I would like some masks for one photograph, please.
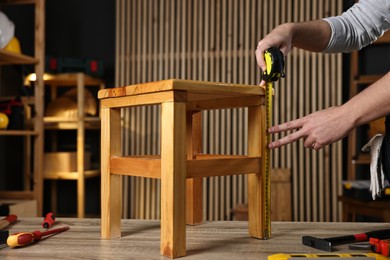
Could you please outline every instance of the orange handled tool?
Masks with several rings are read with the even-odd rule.
[[[67,226],[65,227],[51,230],[44,232],[37,231],[16,233],[8,237],[7,242],[8,246],[12,248],[17,247],[19,247],[41,240],[41,238],[45,236],[59,233],[67,230],[70,228]]]
[[[0,220],[0,230],[6,227],[10,224],[16,221],[17,220],[17,216],[15,215],[9,215],[3,219]]]

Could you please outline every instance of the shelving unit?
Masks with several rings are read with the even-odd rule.
[[[86,116],[84,112],[85,100],[85,87],[96,87],[100,89],[104,88],[104,81],[94,78],[83,73],[66,73],[64,74],[49,75],[44,77],[45,86],[49,88],[50,99],[53,100],[57,97],[57,92],[59,88],[64,88],[77,87],[77,118],[53,117],[44,117],[44,127],[47,133],[49,130],[52,135],[52,150],[57,151],[57,147],[56,132],[66,130],[75,130],[77,133],[77,170],[69,172],[63,171],[53,171],[44,173],[44,179],[52,180],[52,202],[51,209],[56,212],[57,203],[55,199],[57,195],[56,181],[61,180],[73,180],[77,181],[77,217],[81,218],[85,217],[85,179],[100,176],[100,168],[97,164],[93,169],[85,169],[85,155],[86,149],[85,144],[86,140],[85,136],[86,130],[100,130],[100,120],[99,116]],[[100,143],[101,140],[96,141]]]
[[[27,104],[32,108],[32,117],[28,128],[20,130],[0,130],[0,136],[19,136],[24,139],[25,158],[25,172],[24,189],[19,191],[0,191],[0,199],[7,199],[35,200],[37,203],[37,215],[42,215],[43,189],[43,103],[44,89],[43,84],[44,62],[44,44],[45,40],[44,36],[45,12],[45,0],[0,0],[0,5],[10,5],[33,4],[35,13],[34,52],[34,56],[30,56],[22,54],[13,53],[8,51],[0,50],[0,66],[13,65],[34,65],[34,69],[36,76],[33,98],[28,100]],[[18,29],[23,31],[23,28]]]
[[[387,207],[383,207],[384,201],[370,201],[369,205],[371,210],[364,210],[361,205],[367,205],[367,203],[362,203],[360,200],[351,198],[341,197],[340,200],[343,204],[343,221],[354,221],[358,212],[365,216],[376,217],[384,219],[384,215],[390,215],[390,209]],[[358,146],[357,138],[362,138],[362,136],[358,134],[358,130],[354,129],[349,135],[348,140],[348,165],[347,180],[358,180],[357,172],[359,167],[365,166],[369,166],[370,162],[370,154],[366,152],[362,152],[360,145]],[[361,88],[369,85],[375,82],[384,75],[370,75],[362,74],[361,70],[359,67],[359,57],[362,51],[355,51],[351,53],[350,64],[350,97],[352,97],[359,93]],[[385,44],[390,44],[390,32],[388,31],[383,36],[373,43],[374,45]],[[367,176],[369,176],[370,172],[367,172]]]

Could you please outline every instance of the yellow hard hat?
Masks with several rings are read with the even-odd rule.
[[[15,37],[13,37],[10,41],[4,48],[4,50],[11,52],[12,52],[16,53],[21,54],[21,49],[19,40]]]
[[[4,113],[0,112],[0,129],[6,129],[9,123],[9,121],[8,116]]]

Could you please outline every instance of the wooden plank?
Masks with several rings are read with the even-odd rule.
[[[248,156],[262,156],[262,160],[258,162],[258,170],[248,176],[248,218],[249,232],[252,237],[263,239],[265,235],[264,229],[267,228],[263,225],[265,218],[263,213],[266,210],[264,200],[267,199],[263,197],[264,193],[264,180],[263,176],[265,172],[265,165],[264,156],[266,147],[265,127],[266,127],[264,118],[266,117],[265,108],[259,106],[255,107],[250,107],[248,113],[249,120],[248,135]]]
[[[120,155],[121,151],[120,126],[120,111],[117,109],[111,109],[105,108],[100,110],[101,120],[102,123],[101,128],[101,237],[105,239],[116,238],[121,236],[121,222],[122,200],[122,176],[116,175],[112,175],[110,172],[110,168],[109,159],[111,156]]]
[[[77,73],[77,108],[78,112],[77,135],[77,170],[78,174],[77,185],[77,217],[81,218],[85,217],[85,174],[84,170],[85,150],[85,124],[84,120],[85,102],[85,96],[84,92],[85,90],[85,86],[84,75],[80,73]]]
[[[21,65],[28,64],[36,64],[39,62],[38,58],[33,57],[21,54],[16,54],[18,53],[11,52],[4,50],[0,50],[0,65],[12,65],[23,64]]]
[[[185,161],[186,147],[186,132],[183,126],[186,124],[185,103],[162,103],[161,119],[162,117],[161,133],[164,138],[162,138],[161,157],[161,243],[160,248],[161,254],[172,258],[186,255],[186,225],[185,193],[186,165]]]
[[[217,98],[213,100],[200,101],[196,101],[188,102],[187,105],[187,109],[190,110],[209,110],[213,109],[234,108],[238,108],[243,107],[260,105],[264,104],[264,96],[256,96],[240,97],[224,98],[220,96],[220,98]],[[189,98],[191,99],[191,95]]]
[[[186,180],[186,221],[187,225],[196,225],[202,223],[203,217],[203,205],[202,201],[203,191],[203,178],[191,178]],[[193,159],[196,155],[202,153],[202,122],[201,111],[192,111],[187,113],[186,122],[186,136],[187,156],[187,160]],[[187,172],[189,167],[187,166]]]
[[[254,85],[232,84],[216,82],[198,81],[188,80],[173,79],[169,80],[165,80],[132,85],[124,87],[104,89],[99,91],[98,98],[100,99],[141,94],[174,90],[181,90],[190,91],[196,93],[208,93],[231,94],[238,93],[236,94],[259,95],[264,95],[264,88],[259,86]]]
[[[100,105],[101,103],[101,108],[113,107],[114,108],[135,106],[146,105],[151,105],[160,103],[164,101],[172,101],[176,98],[179,97],[179,99],[185,99],[185,97],[181,95],[176,95],[174,92],[170,91],[166,91],[168,92],[156,93],[152,93],[143,95],[129,96],[119,97],[111,99],[102,99]]]
[[[256,157],[250,158],[219,159],[197,160],[191,160],[187,161],[187,177],[190,178],[199,177],[203,177],[222,176],[243,174],[246,173],[259,172],[260,158]]]
[[[110,168],[112,174],[117,174],[131,176],[135,176],[151,178],[161,178],[161,162],[159,156],[149,156],[145,157],[129,156],[123,157],[113,156],[110,160]]]

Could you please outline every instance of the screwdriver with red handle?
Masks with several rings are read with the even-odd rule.
[[[0,230],[6,227],[17,220],[17,216],[12,214],[0,220]]]
[[[43,228],[47,229],[51,227],[55,221],[55,217],[53,213],[52,212],[48,212],[50,213],[47,213],[44,219],[42,224]]]
[[[37,241],[41,240],[42,237],[50,235],[55,234],[68,230],[70,228],[67,226],[65,227],[59,228],[43,232],[38,231],[38,230],[31,232],[26,232],[16,233],[8,237],[7,242],[8,246],[12,248],[24,246],[33,242],[37,242]]]

